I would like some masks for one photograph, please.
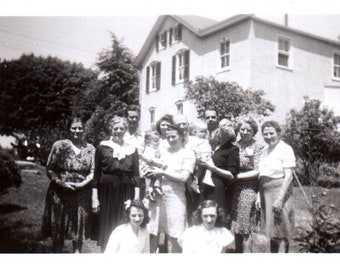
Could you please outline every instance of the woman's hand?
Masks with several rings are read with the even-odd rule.
[[[78,190],[84,187],[87,183],[88,182],[83,181],[79,183],[71,183],[71,185],[75,188],[73,189]]]
[[[257,194],[257,197],[255,203],[255,208],[258,210],[262,209],[261,208],[261,200],[259,194]]]
[[[148,176],[160,177],[163,176],[164,172],[162,169],[156,167],[152,169],[147,173],[147,177]]]
[[[92,211],[93,213],[97,213],[99,212],[99,208],[100,204],[98,198],[98,192],[97,188],[93,188],[92,191]]]
[[[283,206],[283,201],[280,199],[276,199],[273,204],[273,211],[276,213],[281,213]]]
[[[58,183],[60,186],[66,189],[73,190],[75,190],[74,186],[73,188],[73,183],[69,182],[64,182],[62,181]]]
[[[210,170],[211,172],[215,167],[214,163],[212,159],[197,159],[199,165],[203,166],[205,168]]]
[[[97,200],[93,199],[92,200],[92,212],[94,213],[98,213],[100,208],[100,204],[98,198]]]

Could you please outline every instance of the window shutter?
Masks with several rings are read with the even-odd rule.
[[[168,47],[167,46],[167,31],[165,31],[164,35],[165,43],[164,48]]]
[[[190,51],[188,50],[184,52],[184,59],[185,63],[184,70],[184,80],[189,80],[189,76],[190,60],[190,53],[189,55]]]
[[[175,85],[176,81],[176,56],[175,54],[172,58],[172,85]]]
[[[178,40],[180,41],[182,38],[182,26],[180,23],[178,26]]]
[[[169,45],[171,46],[172,45],[173,35],[173,28],[170,28],[169,33]]]
[[[158,53],[159,49],[159,37],[157,34],[156,39],[156,50]]]
[[[160,88],[161,71],[161,64],[160,62],[156,64],[156,89],[159,90]]]
[[[150,73],[150,67],[148,66],[146,70],[146,93],[149,93],[149,85],[150,75],[149,77]]]

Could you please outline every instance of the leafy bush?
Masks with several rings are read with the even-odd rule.
[[[212,107],[218,111],[220,118],[228,117],[235,118],[241,115],[253,114],[257,116],[268,116],[273,112],[275,108],[273,104],[264,98],[265,92],[262,90],[244,89],[235,82],[218,81],[213,76],[207,77],[199,76],[195,78],[195,82],[189,81],[185,83],[186,93],[186,99],[192,100],[195,105],[199,117],[203,117],[205,109]]]
[[[321,107],[321,103],[319,100],[311,99],[305,96],[305,104],[301,110],[291,110],[286,122],[285,131],[282,138],[293,148],[299,163],[301,164],[302,170],[299,175],[302,183],[308,185],[316,185],[318,177],[323,174],[321,169],[324,164],[337,163],[339,162],[340,152],[340,134],[337,127],[340,122],[340,117],[334,115],[334,112]]]
[[[7,192],[8,187],[14,186],[19,187],[22,181],[19,167],[15,163],[14,159],[7,151],[0,149],[0,195]]]
[[[309,209],[312,215],[312,219],[310,228],[302,227],[298,227],[298,235],[294,239],[298,244],[298,250],[302,252],[323,253],[333,253],[340,252],[340,227],[339,210],[332,204],[324,204],[319,201],[317,197],[325,196],[328,194],[324,191],[320,196],[312,195],[312,205]]]

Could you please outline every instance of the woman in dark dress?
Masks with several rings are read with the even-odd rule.
[[[110,140],[102,141],[96,149],[95,160],[95,167],[94,178],[92,184],[92,208],[94,212],[98,212],[99,220],[99,224],[98,245],[101,246],[102,251],[105,251],[108,240],[111,233],[121,221],[124,215],[125,207],[124,203],[128,200],[134,200],[139,199],[139,185],[140,181],[139,176],[139,168],[138,153],[135,147],[124,142],[124,135],[127,130],[128,124],[127,119],[123,117],[114,116],[110,122],[111,134]]]
[[[90,144],[86,143],[83,139],[84,126],[82,122],[79,118],[73,118],[68,126],[70,133],[70,139],[59,140],[54,143],[50,152],[47,163],[47,175],[51,181],[47,193],[42,225],[42,237],[52,237],[53,243],[53,252],[62,252],[65,239],[73,240],[73,252],[81,252],[83,240],[90,237],[90,224],[91,202],[91,186],[89,183],[93,177],[95,148]]]
[[[214,151],[212,156],[212,160],[199,160],[198,162],[212,172],[212,180],[215,187],[203,184],[202,200],[212,200],[216,201],[218,205],[224,209],[227,215],[229,215],[230,201],[230,196],[227,195],[226,191],[231,188],[232,183],[234,182],[239,172],[240,165],[239,152],[239,148],[233,144],[236,137],[232,122],[228,119],[223,119],[219,122],[218,139],[219,142]]]

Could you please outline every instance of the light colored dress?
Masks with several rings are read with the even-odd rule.
[[[105,254],[124,253],[150,253],[150,240],[149,233],[147,228],[140,228],[137,236],[133,231],[129,222],[128,224],[123,224],[117,227],[111,234],[106,247]]]
[[[296,164],[295,156],[292,147],[280,140],[271,152],[268,151],[268,145],[263,151],[259,162],[260,184],[261,208],[262,212],[261,215],[262,219],[261,222],[267,236],[273,238],[290,239],[294,231],[294,207],[292,193],[292,189],[293,185],[291,184],[286,193],[281,216],[274,213],[272,209],[275,201],[278,197],[284,180],[284,168],[294,168]]]
[[[165,233],[174,238],[178,238],[185,230],[187,223],[186,196],[185,198],[185,183],[181,183],[169,180],[167,178],[163,177],[161,186],[164,194],[165,195],[156,197],[156,202],[150,204],[150,215],[149,230],[151,234],[156,235],[159,233]],[[161,150],[161,158],[168,166],[165,171],[176,173],[187,171],[193,173],[195,162],[195,154],[191,151],[183,148],[173,154],[167,150]]]
[[[207,254],[216,254],[221,253],[223,248],[230,244],[234,239],[233,235],[224,227],[216,227],[210,230],[206,229],[203,224],[199,225],[195,225],[185,230],[185,232],[179,237],[178,242],[181,247],[182,245],[183,253],[192,254],[194,253]]]

